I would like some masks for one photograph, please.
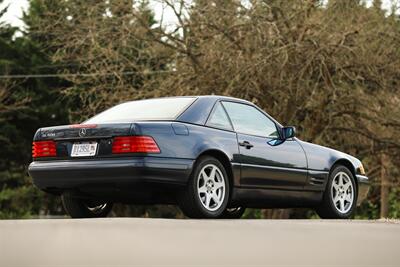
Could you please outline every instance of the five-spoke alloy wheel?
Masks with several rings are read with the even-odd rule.
[[[186,216],[193,218],[219,218],[226,208],[228,203],[229,195],[229,180],[225,168],[218,159],[210,156],[203,156],[198,159],[195,165],[194,170],[189,180],[188,185],[181,193],[179,199],[179,205]]]

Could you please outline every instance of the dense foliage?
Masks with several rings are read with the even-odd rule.
[[[57,211],[54,207],[54,199],[46,197],[32,186],[30,178],[26,175],[26,168],[31,160],[31,141],[34,133],[40,125],[63,123],[67,123],[67,114],[59,94],[62,82],[56,79],[37,79],[33,78],[15,79],[7,77],[6,75],[30,75],[42,72],[42,68],[50,63],[49,59],[42,53],[38,44],[25,37],[15,38],[15,34],[19,30],[3,23],[0,26],[0,72],[3,76],[0,80],[0,174],[0,218],[26,217],[41,212]],[[7,10],[1,10],[1,15]]]
[[[59,78],[0,79],[1,156],[0,193],[0,217],[13,217],[60,212],[59,203],[53,198],[44,196],[31,186],[24,172],[28,163],[31,138],[35,129],[41,126],[80,121],[112,105],[129,99],[173,95],[223,94],[247,99],[259,105],[284,124],[296,125],[301,139],[332,147],[357,156],[363,160],[372,183],[372,189],[367,202],[360,208],[357,216],[361,218],[400,217],[399,189],[400,143],[396,135],[400,127],[400,20],[394,11],[385,12],[380,8],[381,2],[376,0],[370,9],[357,1],[331,0],[326,4],[316,0],[286,1],[267,0],[241,1],[237,0],[221,1],[161,1],[176,17],[176,23],[169,25],[155,19],[146,1],[126,1],[32,0],[30,8],[24,19],[28,28],[22,37],[13,38],[16,29],[0,24],[0,74],[24,74],[47,73],[57,74]],[[175,208],[125,208],[118,206],[115,210],[116,215],[157,216],[182,216]],[[301,210],[279,211],[265,211],[249,210],[247,217],[299,218],[316,216],[311,212]]]

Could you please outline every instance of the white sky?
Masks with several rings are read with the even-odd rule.
[[[22,17],[23,10],[27,9],[29,5],[29,0],[4,0],[3,4],[0,5],[0,8],[5,7],[3,6],[9,5],[8,11],[3,18],[3,20],[9,23],[14,26],[23,27],[24,25],[20,18]],[[154,0],[150,2],[150,6],[154,9],[156,18],[158,20],[160,19],[163,8],[163,5],[158,1]],[[175,22],[173,11],[169,9],[165,9],[164,14],[164,24],[168,25]],[[398,3],[399,8],[400,0],[383,0],[383,8],[387,10],[391,8],[392,3],[394,2]],[[369,5],[372,3],[372,0],[363,0]]]
[[[8,12],[4,16],[2,20],[7,22],[11,24],[12,26],[23,27],[24,23],[20,20],[24,11],[26,11],[29,5],[29,0],[4,0],[3,4],[0,4],[0,9],[8,5]],[[165,7],[164,11],[163,24],[167,25],[172,24],[176,22],[175,16],[171,9]],[[163,9],[163,5],[161,4],[159,0],[150,1],[150,7],[154,9],[156,20],[160,20]]]

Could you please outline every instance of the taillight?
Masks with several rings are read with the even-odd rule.
[[[50,140],[51,141],[39,141],[33,142],[32,149],[32,156],[33,158],[46,157],[55,157],[56,155],[56,144],[54,141]]]
[[[112,150],[112,154],[129,153],[160,153],[160,149],[152,137],[148,136],[126,136],[122,137],[115,137],[113,141]]]

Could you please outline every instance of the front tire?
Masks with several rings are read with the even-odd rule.
[[[181,193],[178,199],[180,208],[187,217],[194,218],[219,218],[227,207],[230,189],[227,172],[222,164],[216,158],[209,156],[202,156],[197,161],[191,176],[185,189]]]
[[[74,195],[66,191],[61,197],[64,209],[71,218],[94,218],[107,217],[112,209],[113,203],[104,202],[100,201],[83,199],[75,197]]]
[[[354,177],[350,170],[344,166],[338,165],[333,170],[330,174],[327,186],[324,195],[323,200],[321,204],[316,210],[318,214],[321,218],[330,219],[348,219],[354,214],[356,206],[357,200],[357,189]]]

